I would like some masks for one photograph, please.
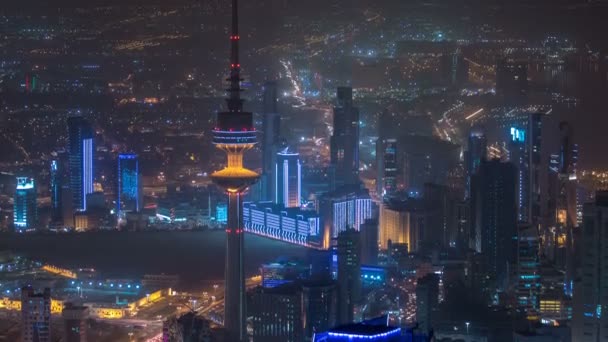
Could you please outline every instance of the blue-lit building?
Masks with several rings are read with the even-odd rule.
[[[541,154],[542,113],[529,113],[526,118],[525,125],[511,127],[509,132],[511,137],[510,148],[510,161],[515,164],[518,170],[517,200],[518,210],[518,221],[529,223],[534,226],[538,226],[540,222],[540,176]]]
[[[372,213],[373,205],[369,192],[365,189],[355,186],[345,186],[325,195],[321,199],[319,207],[325,231],[330,233],[332,238],[337,238],[339,233],[350,228],[360,231],[361,226],[368,219],[373,217]]]
[[[135,154],[120,154],[118,157],[118,179],[117,204],[117,213],[120,215],[129,212],[137,212],[141,210],[142,206],[142,188],[141,179],[139,171],[139,167],[138,156]]]
[[[300,207],[301,199],[301,165],[298,152],[290,152],[287,148],[276,154],[275,177],[275,203],[280,204],[287,208],[291,208]]]
[[[361,265],[361,279],[363,287],[371,287],[383,285],[386,279],[386,269],[382,267]]]
[[[529,178],[529,151],[526,139],[526,130],[513,127],[510,130],[511,137],[510,148],[510,160],[517,168],[517,199],[518,221],[523,222],[529,222],[530,215]]]
[[[28,230],[35,229],[38,220],[37,209],[37,194],[34,179],[27,177],[17,177],[16,191],[14,197],[14,210],[13,217],[14,215],[13,223],[16,231],[23,232]]]
[[[263,264],[260,268],[262,279],[262,287],[267,288],[273,288],[284,284],[291,283],[297,280],[301,280],[309,278],[311,274],[311,266],[296,262],[275,262],[273,263]]]
[[[319,332],[314,335],[313,342],[355,342],[359,341],[390,342],[400,342],[411,341],[411,335],[409,340],[401,328],[388,326],[388,317],[382,317],[377,319],[366,321],[359,323],[340,326],[325,332]]]
[[[218,203],[216,206],[216,212],[215,219],[217,223],[221,224],[225,224],[227,223],[228,213],[228,207],[227,203],[223,202],[222,203]]]
[[[270,202],[260,202],[256,203],[246,202],[243,209],[243,220],[245,231],[267,237],[312,248],[324,248],[323,235],[320,217],[316,212],[297,208],[285,208],[281,205]]]
[[[60,165],[58,160],[52,160],[50,166],[50,184],[51,206],[52,211],[51,215],[51,219],[52,223],[56,224],[63,223],[62,200],[62,185],[62,177]]]
[[[73,210],[86,210],[86,195],[93,192],[93,156],[94,152],[93,135],[93,130],[89,122],[81,116],[68,117],[69,160],[70,187],[72,192],[73,206]]]

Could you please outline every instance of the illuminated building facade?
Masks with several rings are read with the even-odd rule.
[[[385,197],[391,197],[397,189],[397,178],[398,174],[397,163],[397,139],[379,139],[376,143],[376,157],[378,174],[377,183],[377,189],[378,196]]]
[[[331,238],[336,238],[340,232],[344,231],[348,228],[352,228],[358,231],[366,219],[372,218],[373,204],[370,196],[367,190],[356,187],[344,187],[333,192],[326,194],[321,198],[320,205],[320,213],[323,221],[325,232],[331,233]]]
[[[299,157],[299,153],[289,151],[286,149],[276,154],[275,177],[275,203],[284,205],[284,207],[289,208],[299,207],[301,202],[301,165]]]
[[[142,190],[141,179],[139,171],[139,167],[138,156],[134,154],[119,154],[118,159],[118,182],[117,205],[117,213],[120,215],[126,212],[137,212],[141,210],[142,204]]]
[[[566,272],[566,293],[572,294],[572,281],[574,277],[574,230],[578,225],[577,191],[578,183],[577,177],[578,147],[573,141],[573,130],[570,124],[562,121],[559,125],[560,133],[560,150],[558,155],[552,155],[549,173],[552,183],[549,189],[549,213],[552,217],[547,218],[550,223],[544,232],[546,242],[545,253],[558,267]]]
[[[402,336],[401,328],[391,327],[384,325],[375,325],[364,323],[357,324],[353,324],[340,326],[325,332],[315,334],[313,342],[361,342],[365,341],[376,342],[399,342],[408,341],[405,336]]]
[[[273,263],[263,264],[260,269],[262,278],[262,287],[267,288],[272,288],[299,280],[307,279],[310,275],[310,267],[301,263],[293,262],[277,262]]]
[[[541,153],[542,113],[529,113],[526,118],[526,126],[510,128],[511,143],[510,144],[510,161],[515,164],[518,170],[518,190],[517,194],[518,214],[518,221],[528,223],[538,228],[540,221],[540,177]]]
[[[22,335],[22,342],[51,342],[51,328],[50,324],[51,316],[51,293],[49,288],[45,288],[43,293],[35,293],[32,287],[28,286],[22,288],[21,295]]]
[[[331,163],[335,169],[335,178],[337,186],[358,184],[359,180],[359,109],[353,106],[353,95],[352,88],[346,87],[339,87],[337,90],[337,102],[334,108],[333,125],[333,133],[330,140],[331,158]]]
[[[230,59],[229,94],[227,101],[228,110],[217,114],[216,126],[213,131],[213,144],[220,150],[225,151],[227,158],[226,167],[219,171],[214,172],[211,177],[214,183],[226,192],[228,199],[228,214],[226,228],[225,296],[225,305],[224,326],[226,330],[228,340],[238,342],[247,340],[246,307],[246,293],[243,256],[244,252],[243,197],[248,188],[258,180],[258,174],[244,167],[243,162],[244,152],[254,147],[257,134],[253,125],[253,113],[243,111],[243,101],[240,96],[241,90],[241,68],[239,57],[238,0],[232,0],[231,55]]]
[[[541,290],[540,271],[539,244],[539,239],[537,230],[527,225],[519,226],[518,238],[517,263],[518,276],[516,292],[517,300],[517,304],[520,309],[523,309],[529,319],[534,320],[538,320],[540,294]]]
[[[94,151],[93,136],[93,129],[87,120],[80,116],[68,117],[69,158],[70,187],[72,192],[73,210],[86,210],[86,195],[93,192],[93,155]]]
[[[382,250],[386,250],[390,241],[393,243],[410,245],[410,213],[402,206],[393,206],[387,203],[383,205],[380,211],[379,243]]]
[[[63,187],[61,168],[58,160],[52,160],[50,166],[50,183],[51,205],[51,224],[63,224],[62,199],[62,192],[63,194],[62,185]]]
[[[243,221],[245,230],[250,233],[312,248],[328,248],[324,244],[324,234],[319,215],[315,212],[298,208],[283,208],[283,206],[275,204],[271,202],[263,202],[253,203],[245,202],[243,209]]]
[[[14,203],[13,222],[15,231],[23,232],[27,230],[35,229],[38,222],[37,207],[37,192],[34,180],[33,178],[25,177],[17,177],[16,179],[17,183],[14,198]]]

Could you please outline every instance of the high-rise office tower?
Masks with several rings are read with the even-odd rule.
[[[353,106],[353,99],[352,88],[346,87],[339,87],[337,90],[337,102],[334,108],[333,129],[333,133],[330,140],[331,150],[331,161],[336,173],[336,182],[337,186],[344,185],[358,184],[359,180],[359,109]]]
[[[301,287],[297,284],[284,284],[284,285],[272,288],[257,287],[251,295],[251,307],[248,314],[253,317],[253,341],[281,342],[296,342],[303,341],[304,333],[303,301]]]
[[[438,313],[439,295],[439,279],[438,275],[431,273],[417,280],[416,291],[416,320],[423,333],[426,333],[434,327],[437,311]]]
[[[93,156],[94,152],[93,137],[93,130],[89,122],[81,116],[68,117],[69,158],[69,163],[70,185],[72,193],[73,205],[73,210],[86,210],[86,195],[93,192]]]
[[[572,341],[587,342],[608,341],[608,316],[605,311],[608,306],[608,283],[605,279],[608,275],[608,229],[608,191],[598,191],[595,197],[595,202],[585,204],[583,209],[582,240],[581,246],[584,250],[581,261],[582,269],[582,279],[574,285],[574,299],[572,334]]]
[[[514,165],[510,163],[504,163],[496,160],[482,162],[478,173],[473,176],[471,204],[472,231],[475,250],[483,255],[485,272],[495,283],[498,288],[504,288],[508,279],[508,265],[513,265],[516,260],[517,223],[516,190],[516,175],[517,171]]]
[[[89,311],[88,307],[74,305],[70,303],[66,303],[66,304],[62,311],[62,317],[64,321],[64,337],[63,341],[68,342],[87,342],[87,320],[89,316]]]
[[[22,334],[22,342],[51,342],[51,329],[50,325],[51,315],[51,293],[49,288],[45,288],[43,293],[35,293],[31,286],[22,287],[21,294]]]
[[[529,222],[530,218],[530,180],[529,151],[526,138],[527,134],[526,130],[516,128],[512,127],[511,130],[511,135],[512,139],[510,143],[510,161],[516,166],[517,170],[517,218],[519,222]]]
[[[397,191],[397,178],[398,174],[397,163],[397,139],[381,139],[379,138],[376,143],[376,158],[378,175],[377,173],[377,193],[379,197],[390,197]]]
[[[282,204],[287,208],[300,207],[301,201],[301,165],[298,152],[290,152],[287,148],[276,154],[275,177],[275,202],[278,204]]]
[[[14,210],[13,215],[14,217],[13,222],[15,230],[21,232],[32,229],[35,229],[38,223],[37,206],[37,191],[34,179],[27,177],[17,177],[16,179],[17,183],[14,198]]]
[[[339,234],[337,240],[337,258],[338,268],[337,272],[338,288],[338,323],[343,324],[353,323],[354,319],[354,311],[361,298],[361,258],[360,233],[353,229],[349,229]]]
[[[118,159],[118,180],[117,203],[117,214],[120,215],[126,212],[137,212],[141,210],[142,206],[142,191],[141,176],[139,172],[139,167],[138,156],[134,154],[119,154]]]
[[[263,160],[261,190],[261,199],[271,201],[275,192],[275,169],[277,153],[281,145],[281,139],[280,130],[281,118],[278,112],[277,99],[277,85],[276,81],[269,81],[264,84],[263,101],[263,143],[262,141]]]
[[[243,111],[243,101],[240,96],[241,84],[239,53],[238,0],[233,0],[232,4],[231,55],[230,61],[229,94],[227,101],[228,111],[218,113],[216,126],[213,132],[213,144],[227,154],[227,164],[225,168],[212,174],[212,181],[228,194],[228,217],[226,227],[225,297],[225,308],[224,325],[229,341],[245,341],[247,337],[245,288],[243,253],[244,255],[244,229],[242,220],[243,208],[242,200],[246,189],[258,180],[258,174],[244,167],[243,162],[244,152],[252,148],[256,142],[256,133],[253,123],[252,113]]]
[[[526,224],[520,226],[518,230],[517,253],[517,271],[518,275],[516,293],[518,307],[524,311],[530,320],[538,319],[540,294],[541,290],[539,248],[539,240],[538,231],[530,226]]]
[[[52,160],[50,166],[50,183],[51,205],[51,224],[63,224],[62,201],[62,188],[63,184],[62,179],[62,171],[58,160]]]
[[[487,153],[487,139],[485,135],[481,132],[477,131],[472,131],[469,135],[468,141],[468,145],[467,150],[465,155],[466,171],[466,194],[467,198],[470,197],[470,187],[471,177],[476,174],[482,161],[486,159]]]
[[[510,132],[511,136],[510,149],[510,161],[518,168],[518,189],[517,193],[518,215],[518,221],[528,223],[537,228],[540,223],[540,209],[541,205],[540,194],[541,141],[542,125],[542,113],[530,113],[527,117],[527,123],[526,127],[511,127]]]

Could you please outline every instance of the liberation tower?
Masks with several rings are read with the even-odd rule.
[[[227,103],[228,111],[218,113],[216,126],[213,131],[213,144],[227,154],[227,166],[223,169],[212,174],[212,179],[214,183],[225,190],[228,196],[228,217],[226,231],[225,292],[225,307],[224,326],[228,334],[228,340],[237,342],[246,341],[247,337],[245,297],[246,291],[245,285],[243,257],[244,249],[244,233],[242,217],[242,197],[247,188],[258,180],[259,175],[243,166],[243,158],[244,152],[252,148],[256,143],[256,133],[253,123],[252,113],[243,111],[243,101],[240,97],[241,86],[239,54],[238,1],[232,0],[232,33],[230,37],[231,44],[230,73]]]

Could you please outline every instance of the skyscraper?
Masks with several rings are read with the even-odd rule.
[[[483,254],[484,271],[495,283],[497,288],[504,288],[508,279],[508,265],[513,265],[516,260],[517,223],[516,190],[516,169],[513,164],[500,162],[496,160],[482,162],[479,170],[472,180],[472,194],[471,203],[472,231],[475,249]]]
[[[586,342],[608,341],[608,316],[605,311],[608,306],[608,283],[605,279],[608,275],[608,260],[607,256],[608,246],[608,200],[608,191],[600,191],[596,193],[595,203],[586,203],[583,210],[582,241],[581,245],[584,249],[582,256],[582,279],[574,285],[574,299],[572,341]]]
[[[93,155],[94,151],[93,138],[93,131],[91,126],[87,120],[81,116],[68,117],[69,158],[70,187],[72,191],[73,205],[73,210],[86,210],[86,195],[93,192]]]
[[[50,182],[51,204],[51,223],[63,225],[62,200],[62,174],[60,166],[58,160],[52,160],[50,166]]]
[[[138,155],[132,154],[119,154],[118,159],[118,180],[117,203],[117,214],[120,215],[126,212],[137,212],[141,209],[142,201],[141,197],[142,193],[141,177],[139,171]]]
[[[397,167],[397,139],[379,139],[376,143],[376,157],[378,174],[377,179],[377,194],[381,197],[391,197],[397,189],[397,176],[398,172]]]
[[[517,191],[516,195],[517,199],[517,218],[519,222],[529,222],[531,213],[530,206],[530,179],[529,152],[527,141],[527,134],[526,130],[512,127],[510,132],[512,138],[510,144],[510,161],[517,167]]]
[[[231,43],[230,76],[229,96],[227,100],[228,111],[218,113],[216,126],[213,132],[213,145],[227,154],[227,164],[225,168],[212,174],[212,181],[228,194],[228,219],[226,227],[225,297],[225,307],[224,324],[229,341],[245,341],[247,337],[244,265],[243,261],[244,247],[244,231],[242,219],[243,210],[242,199],[246,189],[258,180],[258,174],[242,166],[244,152],[252,148],[256,142],[256,133],[253,123],[252,113],[243,111],[243,101],[240,97],[241,85],[239,54],[238,0],[232,0],[232,27],[230,39]]]
[[[51,329],[50,325],[51,315],[51,293],[49,288],[45,288],[43,293],[35,293],[31,286],[22,287],[21,294],[22,334],[22,342],[51,342]]]
[[[13,222],[15,230],[21,232],[32,229],[35,229],[38,222],[37,207],[37,192],[33,178],[25,177],[17,177],[16,191],[14,197],[14,210],[13,215],[14,217]]]
[[[251,305],[250,314],[253,318],[253,341],[281,342],[296,342],[303,341],[304,333],[303,301],[301,287],[297,284],[285,284],[280,286],[272,288],[267,288],[259,287],[254,290],[251,296]]]
[[[263,142],[262,146],[263,160],[263,170],[261,186],[262,190],[261,197],[262,200],[273,200],[273,196],[276,192],[275,187],[275,174],[276,154],[279,150],[281,143],[280,128],[281,118],[278,112],[277,99],[277,85],[276,81],[269,81],[264,84],[263,101]]]
[[[487,140],[486,136],[482,133],[478,131],[472,131],[469,135],[467,151],[465,156],[466,168],[466,196],[469,197],[470,195],[470,187],[471,177],[477,172],[482,161],[486,159],[487,153]]]
[[[359,109],[353,106],[353,99],[352,88],[346,87],[339,87],[337,90],[337,102],[334,108],[333,129],[333,133],[330,140],[331,150],[331,162],[335,169],[336,175],[336,182],[338,186],[343,185],[347,185],[358,184],[359,180]]]
[[[301,166],[298,152],[290,152],[287,148],[276,154],[275,177],[275,202],[278,204],[282,204],[287,208],[300,207],[301,201]]]
[[[337,277],[338,283],[338,323],[343,324],[353,323],[354,319],[354,311],[357,304],[359,303],[361,295],[361,258],[360,233],[352,228],[342,232],[338,236],[337,243],[338,273]]]
[[[516,292],[518,307],[524,310],[528,318],[533,319],[538,319],[540,294],[541,290],[540,273],[539,246],[539,242],[538,231],[528,225],[523,225],[518,228],[517,271],[518,275]]]

